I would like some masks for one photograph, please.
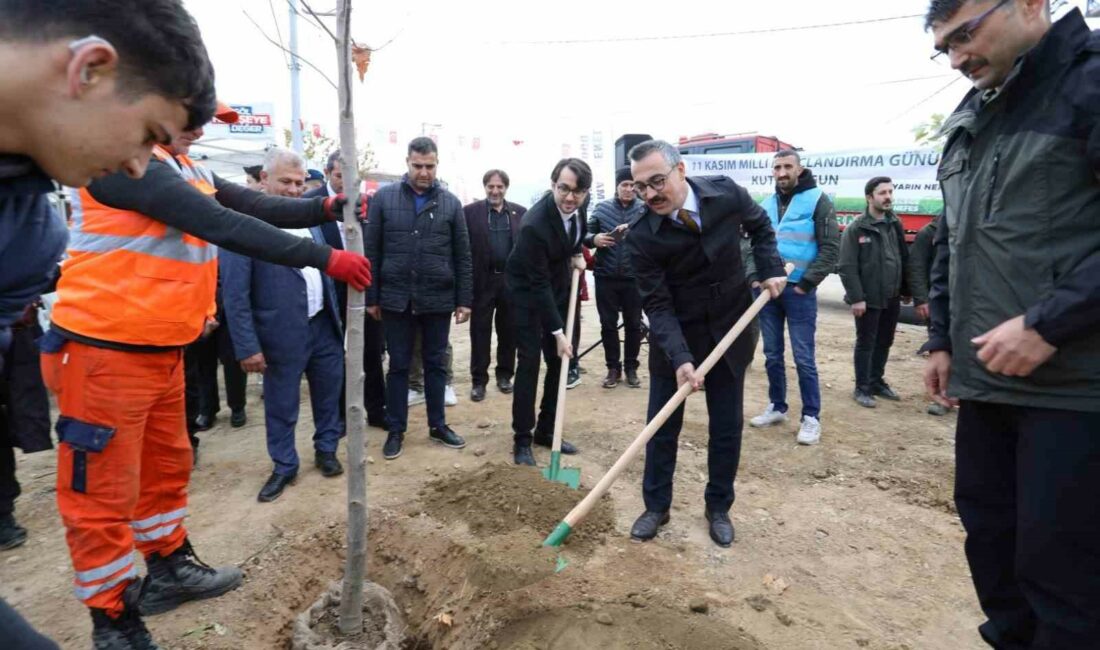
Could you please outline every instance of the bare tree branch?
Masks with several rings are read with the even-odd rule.
[[[302,5],[316,21],[328,34],[335,43],[338,40],[336,35],[327,27],[316,13],[311,7],[306,0],[298,0]]]
[[[381,50],[393,42],[405,31],[405,27],[404,26],[392,37],[387,41],[380,46],[376,48],[369,48],[372,52],[376,52]]]
[[[326,73],[307,59],[298,54],[291,52],[286,48],[266,34],[262,28],[258,24],[246,11],[242,10],[242,12],[261,34],[268,41],[283,51],[294,56],[313,69],[324,78],[327,83],[335,89],[339,89],[338,85],[331,80]]]
[[[276,36],[280,45],[284,43],[281,33],[278,20],[276,16],[272,0],[268,0],[269,7],[273,20],[276,32]],[[291,65],[290,60],[285,52],[283,54],[285,63],[289,69]]]

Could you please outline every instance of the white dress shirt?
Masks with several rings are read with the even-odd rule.
[[[324,295],[323,280],[319,269],[312,267],[305,267],[300,270],[305,280],[307,299],[307,318],[313,318],[324,308]],[[290,234],[313,241],[313,237],[308,227],[298,229],[284,229]]]

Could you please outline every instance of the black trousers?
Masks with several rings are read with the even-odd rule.
[[[195,431],[195,420],[202,413],[201,394],[201,379],[199,353],[194,343],[184,347],[183,359],[184,363],[185,393],[185,413],[188,435],[193,448],[198,446],[199,439]]]
[[[488,274],[485,284],[485,290],[475,297],[471,320],[470,334],[471,342],[471,377],[474,385],[487,385],[489,378],[488,370],[491,356],[491,340],[494,322],[497,336],[496,362],[495,375],[497,380],[512,378],[515,373],[516,356],[515,327],[513,321],[513,310],[506,282],[506,274]]]
[[[386,427],[386,381],[381,357],[385,348],[385,335],[383,322],[375,320],[368,315],[365,319],[364,328],[363,366],[364,372],[364,406],[369,424],[375,426]],[[341,387],[340,410],[342,419],[346,414],[346,384]]]
[[[0,407],[0,516],[13,514],[15,500],[21,493],[20,486],[16,478],[16,472],[14,446],[9,436],[7,418],[3,407]]]
[[[641,319],[641,300],[635,281],[631,279],[608,278],[597,276],[595,280],[596,300],[601,326],[601,333],[607,368],[619,370],[625,369],[636,370],[639,366],[638,357],[642,340]],[[625,340],[621,357],[618,329],[619,313],[623,317]]]
[[[0,599],[0,637],[5,643],[4,647],[14,650],[58,650],[59,646],[51,640],[37,632],[22,616],[2,599]]]
[[[35,325],[31,327],[13,327],[10,347],[4,355],[3,369],[0,373],[0,515],[13,514],[14,502],[21,492],[16,476],[14,448],[18,447],[29,453],[51,449],[49,402],[47,391],[42,379],[36,341],[42,331]]]
[[[223,324],[207,338],[194,343],[198,368],[199,394],[199,413],[212,418],[220,409],[220,398],[217,373],[219,361],[222,363],[227,405],[234,412],[245,408],[247,375],[241,368],[235,357],[228,329]]]
[[[1002,650],[1096,648],[1100,640],[1100,414],[964,401],[959,408],[956,443],[956,505],[967,534],[965,549],[980,604],[989,620],[978,628],[983,638],[992,646]]]
[[[857,389],[870,394],[876,389],[885,385],[884,374],[885,368],[894,339],[900,311],[900,298],[892,298],[885,309],[874,309],[868,308],[862,317],[855,318],[856,332],[856,342],[854,352],[855,380]]]
[[[735,376],[726,362],[720,361],[705,377],[705,392],[690,397],[694,402],[705,396],[708,415],[708,481],[704,492],[705,508],[713,512],[728,512],[734,501],[734,482],[739,464],[742,436],[744,375]],[[671,508],[679,436],[683,424],[684,404],[680,405],[647,444],[643,480],[643,496],[646,510],[662,512]],[[650,386],[647,421],[651,421],[678,389],[676,377],[653,373],[650,378]]]
[[[512,409],[514,442],[520,445],[530,445],[534,437],[545,438],[553,435],[559,378],[562,367],[561,360],[558,356],[555,338],[550,332],[543,331],[537,308],[517,304],[514,313],[517,359]],[[543,393],[536,422],[535,406],[541,362],[539,354],[548,366],[543,385]],[[558,305],[559,312],[565,321],[566,305]]]

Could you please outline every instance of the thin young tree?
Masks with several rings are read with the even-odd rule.
[[[348,488],[347,556],[340,605],[338,626],[341,633],[347,635],[359,633],[363,628],[363,583],[366,571],[367,525],[367,466],[365,454],[365,415],[363,407],[364,382],[363,361],[365,310],[365,294],[349,286],[347,303],[346,414],[348,460]],[[336,46],[338,61],[339,132],[340,138],[341,168],[344,172],[344,191],[348,198],[343,216],[348,251],[364,254],[362,232],[355,209],[359,192],[359,182],[353,110],[351,41],[350,34],[351,0],[338,0],[336,14],[337,23]]]

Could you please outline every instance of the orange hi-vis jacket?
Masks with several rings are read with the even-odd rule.
[[[53,308],[52,321],[64,330],[93,339],[130,345],[168,347],[186,345],[196,340],[202,332],[206,318],[213,315],[217,278],[217,247],[140,213],[114,208],[99,202],[84,188],[70,191],[73,208],[69,247],[58,286],[59,299]],[[158,145],[152,150],[155,157],[178,171],[182,177],[199,191],[211,196],[216,193],[212,174],[183,155],[174,156]]]

